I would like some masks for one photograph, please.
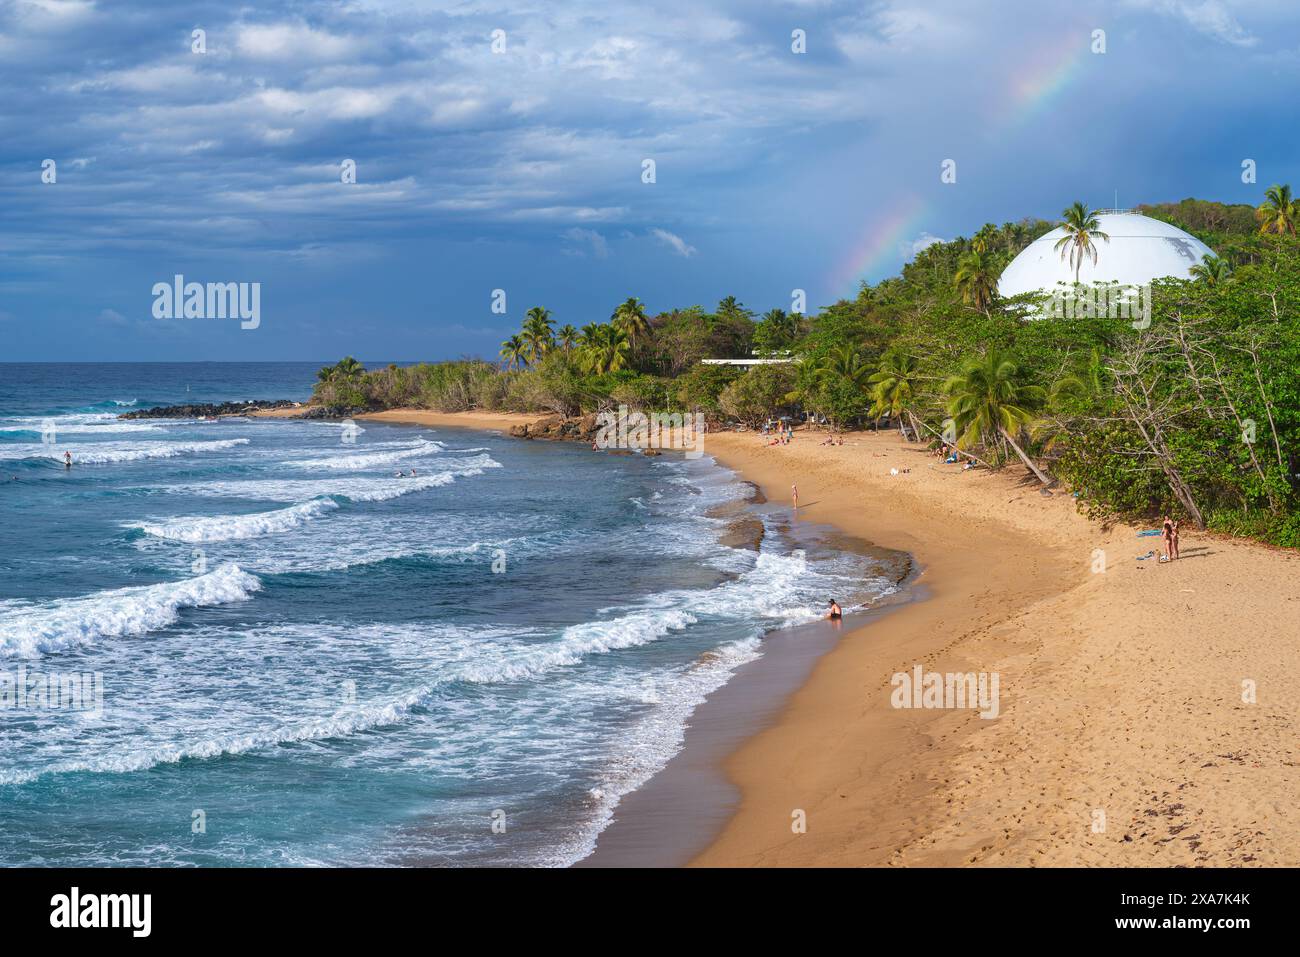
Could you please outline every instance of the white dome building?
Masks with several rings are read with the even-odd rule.
[[[1097,212],[1099,231],[1109,236],[1109,241],[1093,240],[1098,257],[1095,267],[1089,255],[1084,260],[1077,279],[1082,283],[1117,282],[1123,286],[1142,286],[1159,277],[1189,278],[1191,266],[1201,263],[1203,255],[1214,255],[1213,251],[1202,242],[1175,226],[1131,211],[1108,210]],[[999,279],[999,295],[1006,297],[1032,291],[1054,291],[1059,283],[1074,284],[1076,274],[1070,264],[1068,250],[1056,250],[1055,245],[1067,232],[1059,226],[1036,240],[1014,258]]]

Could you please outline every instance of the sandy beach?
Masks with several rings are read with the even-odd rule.
[[[1056,865],[1061,866],[1294,865],[1300,861],[1296,732],[1293,690],[1300,675],[1295,623],[1300,612],[1300,556],[1264,547],[1185,531],[1180,562],[1136,561],[1160,542],[1121,525],[1107,531],[1078,514],[1068,493],[1044,497],[1022,469],[962,472],[889,434],[849,434],[844,447],[820,447],[817,434],[799,435],[791,446],[769,447],[753,434],[709,434],[707,451],[782,501],[797,480],[802,514],[887,546],[911,551],[921,564],[928,597],[847,636],[820,663],[774,725],[747,742],[727,765],[744,796],[736,814],[716,842],[694,861],[700,865]],[[894,709],[889,678],[918,664],[928,671],[999,672],[1001,716],[987,721],[972,711]],[[806,812],[806,834],[791,833],[794,810]],[[1242,701],[1253,682],[1255,704]],[[1106,571],[1094,570],[1101,549]]]
[[[1299,686],[1300,555],[1184,530],[1181,561],[1136,560],[1161,544],[1124,525],[1106,529],[1080,515],[1067,491],[1046,496],[1023,468],[963,471],[888,433],[849,433],[842,448],[817,445],[825,433],[798,433],[791,446],[771,447],[753,433],[709,433],[706,452],[759,486],[770,501],[787,502],[797,481],[801,517],[913,555],[923,568],[917,584],[923,598],[845,634],[771,723],[744,743],[724,764],[742,796],[733,817],[693,863],[700,866],[1199,865],[1293,865],[1300,863],[1295,688]],[[983,719],[975,710],[894,708],[890,678],[919,666],[926,672],[996,672],[1000,690],[997,718]],[[396,410],[363,417],[396,423],[502,429],[537,416]]]

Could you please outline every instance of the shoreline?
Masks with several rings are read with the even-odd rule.
[[[747,503],[756,522],[760,513],[781,523],[795,547],[818,551],[849,551],[876,559],[879,570],[895,581],[891,589],[861,611],[847,613],[842,625],[820,620],[768,631],[762,637],[762,655],[736,669],[728,681],[714,691],[690,714],[679,751],[644,785],[622,797],[608,825],[601,831],[590,854],[572,866],[579,867],[684,867],[716,840],[735,812],[740,794],[727,773],[727,759],[759,732],[770,727],[822,658],[853,632],[867,628],[896,609],[926,597],[914,584],[919,571],[910,555],[849,538],[830,526],[802,521],[785,527],[784,509],[768,505],[759,490],[758,501]],[[712,466],[740,476],[715,460]]]
[[[917,557],[929,595],[846,637],[820,662],[772,727],[747,741],[726,764],[743,797],[721,836],[691,863],[700,866],[1188,866],[1293,865],[1300,861],[1300,839],[1285,819],[1296,817],[1297,722],[1287,692],[1300,677],[1292,625],[1300,604],[1300,555],[1204,533],[1187,533],[1181,561],[1163,565],[1135,558],[1155,547],[1126,525],[1104,528],[1079,514],[1068,494],[1043,495],[1021,469],[959,471],[890,435],[849,434],[843,447],[821,448],[812,432],[790,446],[768,447],[751,434],[709,435],[709,452],[783,502],[797,477],[806,516]],[[890,676],[918,665],[935,672],[997,671],[1001,686],[1000,717],[985,721],[973,711],[895,709],[889,704]],[[789,825],[794,808],[807,814],[807,833],[794,835]],[[1246,686],[1276,692],[1242,701]]]
[[[843,447],[819,447],[820,432],[798,432],[793,445],[770,447],[754,433],[708,433],[706,452],[787,508],[792,480],[800,485],[800,517],[915,558],[926,595],[846,632],[763,728],[741,741],[721,763],[740,800],[714,840],[689,862],[696,866],[1118,866],[1293,865],[1300,862],[1300,832],[1284,823],[1297,816],[1300,720],[1287,707],[1286,689],[1300,683],[1300,662],[1290,624],[1300,610],[1300,555],[1246,541],[1188,531],[1179,563],[1133,560],[1158,545],[1126,526],[1102,527],[1076,512],[1073,498],[1059,490],[1047,497],[1019,467],[961,472],[892,434],[848,433]],[[889,678],[918,665],[931,672],[997,672],[1001,681],[1000,715],[987,721],[972,710],[894,709]],[[393,410],[359,417],[419,425],[501,430],[538,416]],[[793,813],[804,813],[806,833],[792,832]],[[1242,702],[1245,684],[1259,689],[1256,702]]]

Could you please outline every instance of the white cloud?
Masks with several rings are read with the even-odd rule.
[[[1130,0],[1131,4],[1181,18],[1198,31],[1221,41],[1238,46],[1252,46],[1258,43],[1258,39],[1243,27],[1224,0]]]
[[[595,230],[573,227],[563,233],[562,237],[574,245],[565,252],[575,255],[585,255],[589,252],[596,258],[605,259],[608,255],[608,245],[606,239],[602,234]]]
[[[274,59],[294,60],[303,59],[328,60],[343,58],[360,50],[360,43],[352,38],[334,35],[302,24],[245,25],[239,29],[236,44],[239,51],[250,58],[267,60]]]
[[[688,257],[697,252],[696,248],[690,245],[678,235],[656,227],[649,230],[651,235],[665,245],[670,247],[681,256]]]
[[[940,237],[935,236],[927,232],[922,232],[920,236],[913,240],[900,243],[900,253],[905,257],[910,259],[929,246],[948,241]]]

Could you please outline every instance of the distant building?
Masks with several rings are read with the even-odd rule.
[[[1085,258],[1077,276],[1080,283],[1114,282],[1124,286],[1145,286],[1155,279],[1168,277],[1190,279],[1190,269],[1213,251],[1199,240],[1175,226],[1128,210],[1101,210],[1097,213],[1099,231],[1108,235],[1110,240],[1093,240],[1099,259],[1094,267],[1090,256]],[[1035,291],[1052,292],[1061,283],[1073,285],[1076,273],[1070,264],[1068,250],[1064,258],[1054,246],[1067,232],[1059,227],[1029,244],[1004,270],[999,281],[999,294],[1004,297]]]
[[[749,359],[702,359],[700,364],[719,365],[725,365],[741,367],[747,367],[771,364],[790,364],[796,361],[792,358],[751,358]]]

